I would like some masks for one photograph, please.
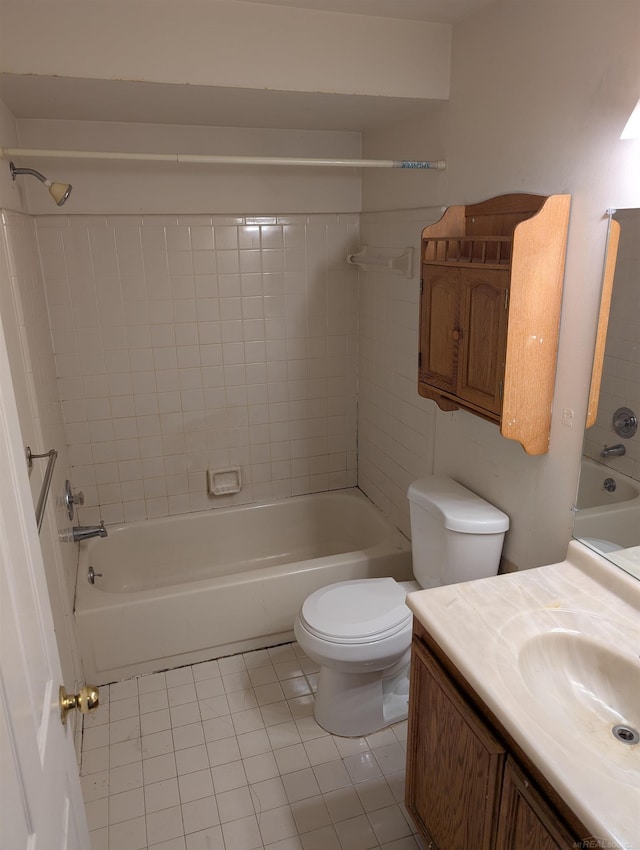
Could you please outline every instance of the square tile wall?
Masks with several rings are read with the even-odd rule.
[[[585,432],[584,454],[599,461],[603,446],[624,443],[626,450],[625,456],[606,458],[606,465],[640,481],[640,431],[631,439],[621,439],[614,431],[612,425],[613,413],[620,407],[629,407],[640,417],[640,212],[636,210],[618,210],[615,218],[620,221],[621,229],[605,352],[601,390],[597,419],[594,425]]]
[[[398,276],[385,269],[371,268],[359,276],[359,342],[358,485],[406,535],[410,536],[409,511],[406,494],[410,481],[433,472],[436,409],[434,403],[419,396],[417,390],[417,366],[420,283],[420,242],[422,228],[440,218],[442,211],[440,207],[400,211],[361,214],[361,240],[366,245],[399,249],[414,247],[412,278]]]
[[[358,248],[357,214],[276,217],[170,216],[38,216],[36,220],[60,395],[75,487],[85,492],[81,521],[114,523],[200,510],[237,503],[352,486],[356,481],[356,406],[357,270],[346,265],[346,254]],[[210,497],[206,491],[206,470],[240,466],[244,489],[235,496]]]

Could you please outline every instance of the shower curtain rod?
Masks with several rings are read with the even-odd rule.
[[[422,170],[444,170],[447,163],[443,160],[402,160],[306,158],[239,156],[227,155],[174,154],[94,151],[76,151],[10,148],[1,148],[1,154],[4,158],[15,157],[30,157],[51,158],[170,162],[179,163],[261,165],[300,166],[395,168]]]

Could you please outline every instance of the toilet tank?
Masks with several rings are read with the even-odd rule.
[[[409,488],[410,514],[414,577],[422,588],[427,588],[477,579],[497,575],[505,533],[509,526],[509,517],[494,506],[453,480],[443,476],[431,476],[414,481]]]

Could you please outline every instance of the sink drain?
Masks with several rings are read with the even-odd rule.
[[[640,740],[640,735],[637,730],[631,727],[623,725],[617,725],[612,728],[612,733],[616,739],[625,744],[637,744]]]

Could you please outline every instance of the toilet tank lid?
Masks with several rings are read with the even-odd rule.
[[[445,476],[429,476],[415,481],[408,487],[408,499],[429,512],[442,518],[446,529],[463,533],[483,534],[504,533],[509,527],[509,517],[503,512],[457,482]]]

